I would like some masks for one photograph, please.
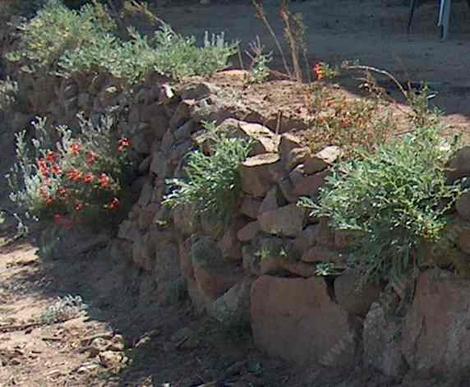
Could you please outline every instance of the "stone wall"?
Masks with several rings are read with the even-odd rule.
[[[386,288],[362,284],[357,273],[348,269],[340,276],[318,277],[317,263],[331,262],[346,269],[346,257],[353,235],[331,229],[327,219],[312,218],[296,204],[301,196],[316,196],[335,162],[341,156],[341,149],[331,146],[314,155],[295,134],[295,120],[282,126],[273,124],[271,119],[243,104],[229,100],[221,88],[199,79],[174,88],[161,77],[155,77],[131,92],[110,77],[96,76],[68,80],[46,79],[24,80],[32,91],[24,102],[25,110],[18,114],[18,121],[30,119],[29,111],[58,123],[72,123],[80,110],[93,117],[111,110],[117,115],[120,130],[131,138],[134,148],[133,158],[140,164],[132,189],[139,195],[126,220],[120,225],[118,236],[109,244],[113,257],[128,260],[140,271],[155,290],[156,300],[147,302],[172,303],[186,292],[199,312],[206,313],[228,326],[250,325],[257,346],[271,355],[301,364],[338,367],[371,366],[390,376],[400,376],[411,370],[428,373],[465,372],[469,363],[470,335],[468,331],[470,282],[458,278],[450,272],[438,269],[424,269],[415,283],[388,284]],[[229,225],[209,217],[195,218],[190,208],[169,209],[162,205],[168,179],[184,176],[185,155],[194,148],[204,146],[203,121],[215,121],[234,136],[252,140],[254,145],[249,158],[241,166],[242,197]],[[459,255],[459,263],[470,258],[470,194],[465,194],[458,203],[455,226],[457,247],[439,262],[445,267],[456,262],[449,257]],[[459,178],[470,175],[470,151],[464,147],[450,164],[449,178]]]

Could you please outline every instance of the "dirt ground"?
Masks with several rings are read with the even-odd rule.
[[[409,8],[407,0],[306,0],[293,2],[291,6],[292,11],[302,13],[308,33],[308,51],[311,64],[321,61],[336,64],[346,60],[357,60],[362,64],[375,66],[391,71],[402,81],[429,82],[433,90],[437,91],[437,96],[434,100],[435,104],[445,112],[448,122],[467,128],[469,124],[470,106],[466,101],[470,95],[470,73],[468,69],[470,62],[470,8],[465,1],[454,1],[450,37],[446,42],[440,41],[439,29],[436,25],[438,12],[437,1],[420,1],[421,5],[415,14],[412,32],[409,36],[406,31]],[[269,51],[273,50],[272,41],[263,26],[255,17],[253,9],[248,0],[213,0],[210,5],[190,5],[177,7],[165,6],[157,8],[161,16],[180,32],[201,37],[206,29],[210,32],[224,32],[227,39],[240,41],[244,47],[258,36]],[[278,18],[279,0],[264,1],[268,15],[277,34],[282,37],[282,26]],[[354,92],[356,86],[346,80],[342,85]],[[275,65],[279,66],[279,57],[275,55]]]
[[[44,250],[38,251],[32,239],[0,248],[0,386],[42,387],[71,386],[146,386],[185,387],[314,386],[361,387],[397,386],[391,381],[369,372],[356,371],[347,375],[330,370],[299,368],[276,359],[270,359],[255,350],[247,332],[228,332],[203,317],[195,315],[188,303],[171,306],[156,306],[151,297],[151,283],[121,262],[114,262],[100,251],[94,251],[78,256],[53,256]],[[38,322],[40,317],[58,298],[66,295],[81,296],[88,310],[66,321],[49,324]]]

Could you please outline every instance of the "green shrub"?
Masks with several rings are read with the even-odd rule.
[[[353,252],[353,263],[362,269],[367,280],[383,280],[398,277],[419,263],[418,248],[422,242],[437,242],[442,237],[447,223],[446,214],[460,193],[460,187],[447,185],[443,169],[452,149],[445,146],[436,129],[419,128],[415,133],[381,146],[376,153],[370,154],[358,161],[345,162],[338,166],[320,194],[318,205],[305,198],[301,204],[313,209],[313,213],[317,216],[330,218],[334,227],[338,229],[358,232],[359,240]]]
[[[105,219],[107,223],[121,210],[123,193],[122,184],[127,164],[126,155],[130,143],[126,138],[117,139],[114,134],[112,120],[104,118],[100,126],[95,125],[81,118],[80,128],[74,137],[70,128],[58,126],[59,142],[49,138],[45,120],[40,120],[35,124],[37,137],[32,140],[33,153],[28,145],[23,131],[17,135],[17,162],[8,177],[11,189],[10,199],[29,214],[41,220],[53,220],[57,225],[71,228],[74,224]]]
[[[41,69],[51,72],[57,72],[65,76],[70,76],[75,73],[92,73],[105,72],[131,83],[140,82],[148,73],[155,72],[167,75],[178,80],[185,77],[197,75],[204,76],[226,68],[230,57],[236,52],[235,45],[226,43],[223,34],[210,36],[206,33],[203,46],[198,48],[193,37],[184,37],[175,33],[166,23],[150,38],[141,35],[132,29],[129,29],[129,40],[124,41],[115,33],[116,25],[108,13],[106,7],[95,2],[91,5],[85,5],[79,10],[71,10],[58,0],[50,0],[36,16],[21,27],[22,32],[18,49],[8,55],[9,60],[18,62],[26,69],[30,71]]]
[[[113,31],[115,25],[103,6],[98,4],[83,6],[80,11],[71,10],[57,0],[49,0],[36,16],[21,26],[21,37],[18,49],[7,56],[9,60],[19,62],[30,70],[45,69],[54,71],[59,60],[65,52],[99,43],[105,34]]]
[[[238,201],[240,190],[240,180],[239,169],[241,164],[247,157],[251,146],[247,141],[236,138],[230,138],[225,134],[217,131],[213,124],[208,127],[213,142],[211,155],[206,155],[200,150],[189,153],[186,170],[187,178],[171,180],[172,192],[165,199],[165,203],[171,207],[183,205],[192,205],[197,213],[208,213],[224,219],[229,217]]]
[[[112,35],[106,34],[98,41],[73,51],[67,51],[62,57],[58,65],[62,73],[67,76],[79,72],[107,72],[118,78],[134,83],[141,81],[147,74],[155,72],[167,75],[177,80],[194,75],[206,76],[228,67],[228,58],[234,54],[234,45],[230,45],[225,42],[223,34],[210,36],[206,33],[203,47],[197,47],[193,37],[188,38],[178,35],[167,25],[163,25],[151,39],[141,35],[130,29],[130,40],[124,42]]]

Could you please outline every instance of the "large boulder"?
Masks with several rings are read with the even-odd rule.
[[[454,275],[439,269],[432,269],[421,274],[417,282],[413,304],[406,316],[402,342],[403,352],[407,361],[411,368],[424,373],[456,374],[468,371],[470,362],[470,284],[468,280],[459,279]]]
[[[262,276],[253,283],[251,294],[251,321],[254,340],[257,347],[273,356],[277,356],[296,363],[310,366],[314,363],[319,363],[326,366],[341,367],[351,366],[355,362],[357,330],[346,312],[333,302],[328,294],[327,287],[323,279],[319,278],[283,278],[268,276]]]

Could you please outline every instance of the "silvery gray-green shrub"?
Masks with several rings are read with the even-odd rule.
[[[438,243],[446,229],[448,212],[455,202],[461,191],[459,185],[448,185],[444,172],[445,165],[452,152],[452,147],[445,146],[436,128],[418,128],[414,133],[379,147],[376,153],[366,155],[363,159],[344,162],[337,167],[321,192],[317,203],[305,198],[300,204],[311,209],[314,215],[329,218],[336,229],[347,230],[357,233],[359,237],[352,253],[352,263],[363,271],[366,280],[385,280],[398,278],[420,263],[420,257],[418,253],[419,247],[423,242]]]
[[[248,141],[237,138],[232,138],[216,129],[214,125],[207,125],[212,144],[212,151],[210,155],[206,155],[200,150],[191,151],[187,156],[186,178],[176,179],[169,181],[173,191],[165,197],[165,203],[171,207],[186,205],[192,206],[197,213],[214,215],[222,219],[228,219],[233,212],[239,198],[240,190],[240,165],[248,156],[251,145]]]
[[[130,27],[128,31],[129,38],[125,40],[118,36],[116,23],[110,16],[106,7],[97,3],[85,5],[79,10],[71,10],[58,0],[50,0],[36,15],[21,26],[20,39],[18,49],[8,54],[8,59],[21,65],[24,70],[31,71],[43,70],[68,77],[76,73],[108,73],[117,78],[132,84],[139,82],[152,72],[163,74],[178,80],[191,76],[205,76],[228,67],[230,57],[236,52],[236,44],[227,43],[223,34],[213,35],[205,34],[202,46],[198,46],[194,37],[185,37],[175,33],[169,25],[163,23],[153,36],[143,36]]]

